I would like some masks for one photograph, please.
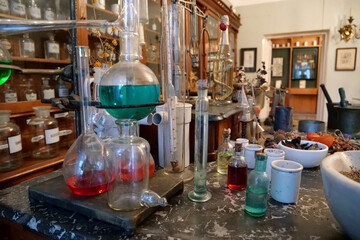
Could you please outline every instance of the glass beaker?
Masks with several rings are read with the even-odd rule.
[[[0,168],[0,172],[8,171],[20,167],[23,161],[22,150],[21,136],[20,129],[15,123],[10,122],[10,116],[11,110],[0,110]]]
[[[99,93],[100,100],[102,105],[110,106],[114,106],[155,103],[158,102],[160,95],[160,86],[157,78],[150,68],[139,62],[139,32],[138,0],[125,0],[121,4],[122,8],[119,16],[122,33],[120,39],[120,55],[119,62],[107,70],[104,74],[100,82]],[[108,113],[117,119],[132,119],[139,120],[147,116],[153,111],[155,106],[145,106],[147,107],[127,108],[107,108]]]
[[[111,156],[104,144],[94,132],[91,117],[91,112],[89,104],[90,96],[89,58],[89,48],[86,46],[80,46],[76,48],[78,66],[77,70],[81,103],[81,110],[82,130],[81,134],[72,145],[64,157],[63,170],[63,175],[66,183],[73,193],[77,195],[88,196],[96,195],[106,191],[108,182],[105,175],[105,162]]]
[[[140,208],[141,206],[150,204],[153,205],[166,205],[166,199],[157,196],[150,203],[144,200],[148,199],[147,195],[151,193],[156,195],[155,193],[148,190],[149,176],[150,152],[150,145],[146,140],[138,136],[137,135],[137,122],[133,120],[125,119],[116,120],[119,130],[119,138],[114,138],[107,142],[107,145],[114,155],[106,164],[106,173],[109,181],[108,192],[108,203],[109,207],[115,210],[129,211]]]
[[[44,159],[54,157],[58,155],[59,151],[59,131],[58,124],[57,120],[50,116],[50,112],[51,106],[38,106],[33,108],[35,112],[35,118],[31,119],[29,123],[28,123],[31,136],[31,141],[32,157],[37,158]]]

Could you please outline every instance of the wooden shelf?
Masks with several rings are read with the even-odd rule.
[[[24,57],[12,56],[12,60],[15,61],[33,62],[49,63],[52,64],[71,64],[71,61],[69,60],[56,60],[52,59],[38,58],[32,58]]]
[[[118,14],[108,10],[99,8],[94,6],[90,4],[86,4],[87,10],[87,19],[93,19],[91,20],[101,19],[105,19],[111,21],[113,21],[117,19],[118,18]]]
[[[317,95],[318,91],[318,89],[316,88],[289,88],[289,92],[290,94],[299,95]]]
[[[59,150],[59,155],[53,158],[47,159],[38,159],[24,158],[23,165],[19,168],[8,172],[0,173],[0,190],[17,184],[24,181],[53,171],[58,169],[62,167],[63,160],[66,153],[68,149],[67,148],[63,148]]]
[[[3,18],[17,20],[27,20],[25,18],[14,16],[6,14],[0,13],[0,18]]]
[[[0,103],[0,110],[11,110],[12,112],[12,117],[19,116],[25,116],[30,115],[34,113],[33,108],[33,107],[40,106],[52,106],[49,104],[45,104],[41,103],[41,100],[38,100],[34,101],[22,101],[11,103]],[[61,109],[53,108],[52,111],[59,110]]]

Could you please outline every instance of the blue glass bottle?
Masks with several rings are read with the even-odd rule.
[[[267,198],[269,186],[269,179],[266,173],[266,169],[267,155],[263,153],[257,153],[256,156],[255,170],[251,171],[248,177],[247,182],[246,195],[245,212],[250,215],[255,217],[259,217],[264,216],[267,208]]]

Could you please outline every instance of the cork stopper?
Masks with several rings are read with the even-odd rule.
[[[235,152],[241,152],[243,147],[242,148],[242,143],[240,142],[235,142]]]
[[[230,136],[231,134],[231,130],[229,127],[228,129],[224,129],[223,132],[223,136],[226,137]]]
[[[267,155],[265,153],[259,152],[260,153],[256,153],[256,160],[265,161],[267,160]]]

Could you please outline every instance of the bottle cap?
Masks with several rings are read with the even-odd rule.
[[[242,148],[242,143],[240,142],[235,142],[235,152],[241,152],[243,147]]]
[[[267,159],[267,155],[265,153],[259,152],[260,153],[256,153],[256,160],[262,161],[266,161]]]

